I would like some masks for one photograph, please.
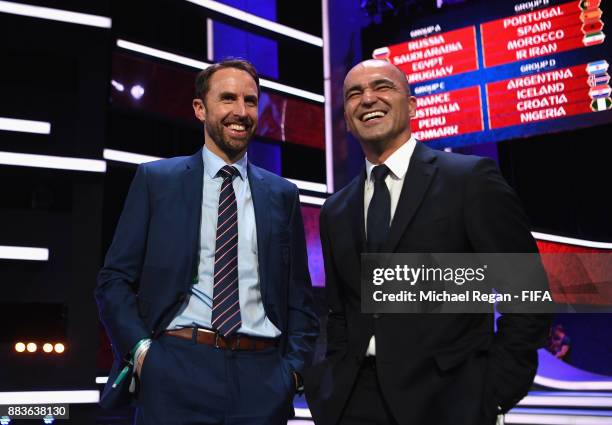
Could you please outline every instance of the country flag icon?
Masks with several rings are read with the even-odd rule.
[[[587,63],[587,65],[586,70],[588,74],[599,74],[607,72],[609,65],[607,61],[605,60],[600,60],[596,61]]]
[[[612,88],[609,87],[611,86],[605,85],[599,85],[601,86],[596,86],[591,88],[589,91],[589,95],[592,99],[596,99],[608,97],[612,94]]]
[[[372,56],[375,59],[388,60],[390,53],[390,49],[387,47],[382,47],[374,50]]]
[[[579,8],[584,11],[589,10],[593,10],[597,9],[600,5],[601,4],[601,0],[581,0],[579,4]]]
[[[597,45],[603,43],[605,39],[605,35],[602,31],[594,33],[588,34],[586,34],[583,38],[583,44],[588,47],[589,46]]]
[[[602,15],[602,10],[598,8],[594,10],[588,10],[580,14],[580,19],[584,22],[590,21],[593,20],[597,20],[601,19]]]
[[[604,25],[604,23],[600,20],[594,20],[592,21],[586,22],[582,25],[581,29],[584,34],[588,34],[592,33],[599,32],[603,29]]]
[[[605,98],[601,98],[593,100],[590,105],[592,110],[595,112],[602,111],[610,110],[612,107],[612,101],[609,96]]]
[[[587,79],[589,87],[594,87],[600,85],[605,85],[609,83],[610,79],[610,75],[604,72],[605,73],[593,74],[589,75],[588,79]]]

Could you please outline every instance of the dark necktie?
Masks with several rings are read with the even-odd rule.
[[[221,335],[228,336],[240,328],[241,322],[239,299],[238,272],[238,225],[236,199],[232,182],[234,177],[239,174],[238,170],[234,167],[227,165],[220,169],[217,175],[223,177],[219,198],[216,244],[215,253],[212,322],[212,328],[218,330]]]
[[[374,192],[368,208],[367,223],[367,252],[379,252],[388,236],[391,215],[390,194],[386,184],[385,179],[390,171],[386,165],[382,164],[373,168],[372,173],[374,181]]]

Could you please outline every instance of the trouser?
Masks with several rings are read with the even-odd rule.
[[[399,421],[395,419],[391,410],[383,395],[376,369],[375,357],[366,357],[363,362],[337,425],[398,425]],[[504,425],[504,415],[499,415],[495,418],[491,416],[476,419],[472,416],[468,420],[463,416],[465,412],[454,410],[457,417],[457,422],[462,424],[469,423],[476,425]],[[455,423],[445,415],[441,419],[439,412],[431,411],[431,419],[423,421],[411,422],[410,425],[428,425],[442,423]],[[410,409],[411,400],[406,398],[406,408]],[[475,422],[467,422],[473,420]]]
[[[382,394],[376,371],[376,363],[374,357],[366,357],[361,367],[350,395],[342,413],[341,418],[338,425],[398,425],[397,421],[393,417],[391,411]]]
[[[236,425],[264,425],[286,424],[291,410],[294,391],[293,379],[281,357],[278,348],[269,348],[259,351],[236,351],[224,350],[163,334],[159,339],[154,341],[148,351],[140,374],[135,421],[136,425],[196,425],[213,424]]]

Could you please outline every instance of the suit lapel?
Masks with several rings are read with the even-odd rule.
[[[436,157],[434,151],[417,141],[407,172],[391,226],[389,236],[382,249],[383,252],[393,252],[397,246],[408,225],[414,216],[422,202],[438,168],[433,163]]]
[[[187,281],[188,286],[197,275],[200,235],[200,231],[203,189],[203,165],[202,150],[200,149],[197,153],[187,158],[185,168],[182,173],[183,200],[185,207],[185,222],[189,249],[188,251],[190,269],[193,273]]]
[[[355,251],[359,254],[365,251],[366,243],[365,229],[364,212],[364,189],[366,172],[364,167],[359,174],[350,184],[347,195],[346,206],[343,211],[355,212],[347,214],[351,231],[349,234],[354,239]]]
[[[271,214],[268,213],[270,196],[269,189],[264,177],[258,168],[248,162],[247,169],[250,189],[253,202],[256,225],[257,236],[258,258],[260,283],[262,292],[262,297],[265,301],[265,287],[267,273],[265,257],[270,237],[271,224],[270,221]]]

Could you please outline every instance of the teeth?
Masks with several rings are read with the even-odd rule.
[[[230,123],[229,128],[238,131],[243,131],[245,130],[245,126],[237,124],[231,124]]]
[[[384,117],[385,115],[385,113],[381,111],[376,111],[365,114],[363,117],[362,115],[362,121],[366,121],[373,118]]]

